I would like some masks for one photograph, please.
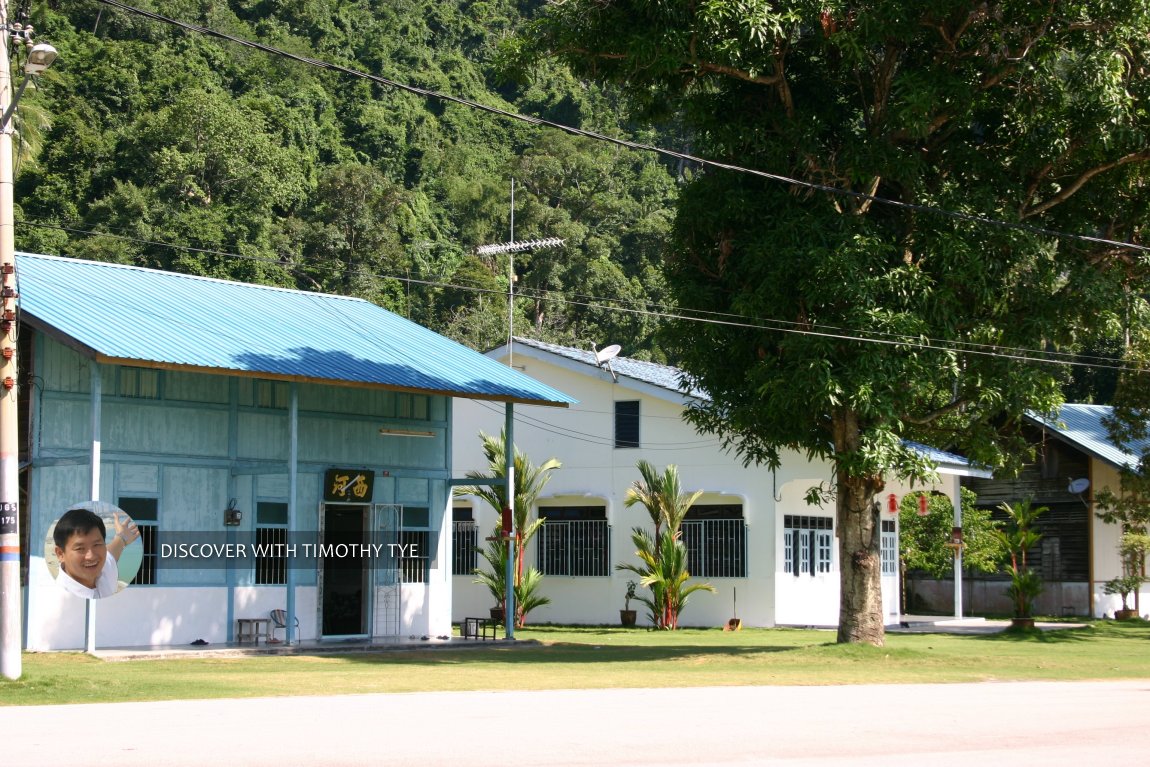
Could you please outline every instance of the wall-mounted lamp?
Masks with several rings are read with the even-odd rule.
[[[224,511],[224,526],[238,526],[242,523],[243,511],[236,509],[236,499],[234,498],[229,501],[228,507]]]
[[[428,431],[404,429],[390,428],[384,427],[379,429],[379,435],[384,436],[417,437],[420,438],[432,438],[436,436],[436,432],[432,431]]]

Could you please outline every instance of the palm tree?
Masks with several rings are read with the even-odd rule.
[[[688,552],[684,543],[677,536],[664,531],[657,540],[645,529],[637,527],[632,529],[632,540],[636,548],[636,553],[642,564],[624,563],[617,565],[616,570],[632,572],[640,577],[640,584],[651,590],[651,597],[640,596],[635,597],[648,608],[648,617],[655,627],[673,630],[677,628],[679,616],[684,608],[690,595],[698,591],[716,592],[714,587],[706,583],[687,584],[690,577],[687,567]]]
[[[506,565],[508,553],[507,541],[501,537],[501,527],[497,526],[487,540],[487,547],[478,550],[487,565],[487,569],[476,568],[473,572],[476,577],[474,582],[486,586],[493,598],[496,606],[502,606],[506,611]],[[534,609],[551,603],[551,599],[538,591],[543,575],[537,568],[529,567],[524,571],[523,576],[514,586],[516,611],[515,624],[518,629],[525,625],[527,614]]]
[[[1006,526],[993,532],[1009,553],[1011,581],[1007,593],[1014,605],[1014,620],[1019,621],[1028,621],[1032,618],[1033,604],[1043,589],[1042,577],[1028,567],[1027,552],[1040,541],[1043,535],[1034,529],[1039,516],[1049,510],[1047,506],[1033,506],[1029,498],[1014,504],[1002,503],[999,507],[1008,517]]]
[[[628,508],[640,503],[647,511],[655,527],[655,539],[660,536],[661,528],[665,525],[672,534],[678,535],[683,520],[692,505],[702,495],[702,491],[686,494],[682,492],[676,465],[668,465],[661,476],[647,460],[641,460],[636,464],[642,478],[635,481],[625,494],[624,505]]]
[[[542,518],[530,519],[530,514],[549,479],[552,471],[561,467],[561,463],[553,457],[536,466],[514,446],[514,503],[513,510],[516,551],[514,585],[517,605],[515,622],[521,626],[531,608],[550,603],[549,599],[535,593],[543,574],[533,568],[535,574],[525,571],[524,558],[527,545],[544,522]],[[488,462],[488,473],[470,471],[465,474],[466,478],[475,480],[502,479],[506,477],[505,433],[501,431],[497,438],[480,431],[483,452]],[[495,485],[458,486],[455,495],[476,495],[498,511],[506,508],[507,491],[505,486]],[[494,543],[503,550],[502,562],[506,562],[508,542],[500,540]],[[493,564],[488,552],[480,550],[488,562]],[[495,570],[495,575],[503,571]]]
[[[687,513],[703,491],[682,493],[676,465],[668,465],[661,475],[648,461],[642,460],[636,464],[641,476],[628,490],[624,501],[626,508],[641,504],[647,511],[654,526],[654,535],[639,526],[632,530],[632,540],[641,564],[623,563],[616,566],[617,570],[632,572],[640,577],[640,583],[651,590],[651,597],[638,597],[648,608],[651,621],[658,628],[677,629],[679,616],[690,595],[698,591],[716,591],[710,584],[687,584],[690,577],[687,566],[688,551],[681,539],[680,528]]]

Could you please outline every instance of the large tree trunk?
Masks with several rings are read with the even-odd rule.
[[[874,501],[875,495],[882,490],[884,483],[882,476],[857,476],[849,470],[852,462],[848,456],[856,455],[860,444],[857,413],[844,409],[834,414],[835,449],[838,457],[836,473],[837,487],[837,522],[841,572],[839,625],[837,639],[838,643],[866,643],[881,647],[884,643],[884,630],[881,589],[880,512]]]

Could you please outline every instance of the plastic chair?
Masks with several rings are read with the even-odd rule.
[[[274,609],[270,611],[271,629],[271,636],[268,640],[268,643],[279,643],[283,640],[275,639],[275,633],[276,629],[287,629],[287,614],[285,609]],[[298,640],[299,622],[297,617],[294,622]]]

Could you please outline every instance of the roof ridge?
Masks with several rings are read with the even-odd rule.
[[[248,282],[240,280],[206,276],[115,262],[108,262],[65,256],[56,256],[17,250],[14,254],[22,258],[31,258],[49,261],[77,263],[99,267],[116,268],[136,272],[142,272],[170,277],[217,283],[246,288],[261,289],[288,293],[369,303],[366,299],[333,293],[311,291],[274,285]]]

